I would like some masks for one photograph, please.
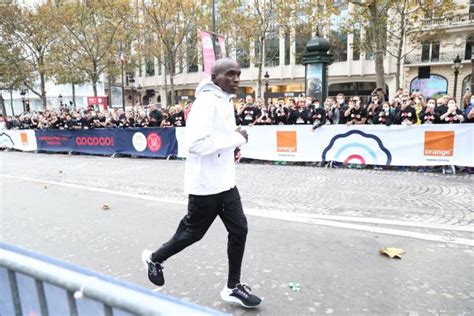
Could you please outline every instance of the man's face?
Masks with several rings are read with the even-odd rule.
[[[373,103],[378,103],[378,96],[373,96],[372,99]]]
[[[213,75],[213,82],[220,87],[226,92],[231,94],[235,94],[238,89],[240,81],[240,76],[241,72],[240,67],[237,63],[233,63],[228,66],[225,70],[219,73]]]

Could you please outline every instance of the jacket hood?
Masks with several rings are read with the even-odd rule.
[[[217,96],[224,98],[228,97],[231,95],[224,91],[218,86],[212,82],[213,81],[209,78],[204,78],[199,84],[197,88],[195,94],[196,99],[201,93],[210,91],[211,92],[212,92]]]

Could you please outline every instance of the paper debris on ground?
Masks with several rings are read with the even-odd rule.
[[[385,255],[391,258],[396,258],[401,259],[401,255],[405,253],[405,252],[403,249],[399,248],[387,247],[383,247],[385,248],[381,248],[379,251],[380,254]]]
[[[299,292],[301,288],[299,283],[290,282],[289,284],[288,282],[288,286],[291,290],[295,292]]]

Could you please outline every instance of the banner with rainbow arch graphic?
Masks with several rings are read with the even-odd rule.
[[[254,126],[245,128],[249,133],[249,142],[242,147],[242,157],[255,159],[279,161],[335,161],[345,163],[365,164],[369,165],[416,166],[445,165],[474,166],[474,124],[439,124],[441,125],[385,126],[370,125],[358,126],[332,125],[324,126],[313,132],[310,125]]]

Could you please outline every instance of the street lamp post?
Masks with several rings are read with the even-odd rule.
[[[268,100],[269,86],[269,82],[270,74],[269,76],[268,72],[267,70],[264,76],[265,84],[265,88],[264,101],[265,105],[268,105]]]
[[[452,67],[454,70],[454,86],[453,97],[455,100],[456,96],[457,88],[457,83],[458,79],[459,71],[462,67],[461,63],[462,61],[459,55],[457,55],[453,62],[453,66]]]
[[[23,112],[26,112],[26,102],[25,98],[26,92],[24,89],[20,92],[21,98],[22,96]]]
[[[128,80],[131,86],[132,98],[132,107],[134,106],[135,102],[135,89],[134,91],[135,86],[134,85],[135,81],[134,77],[130,77],[129,80]]]

